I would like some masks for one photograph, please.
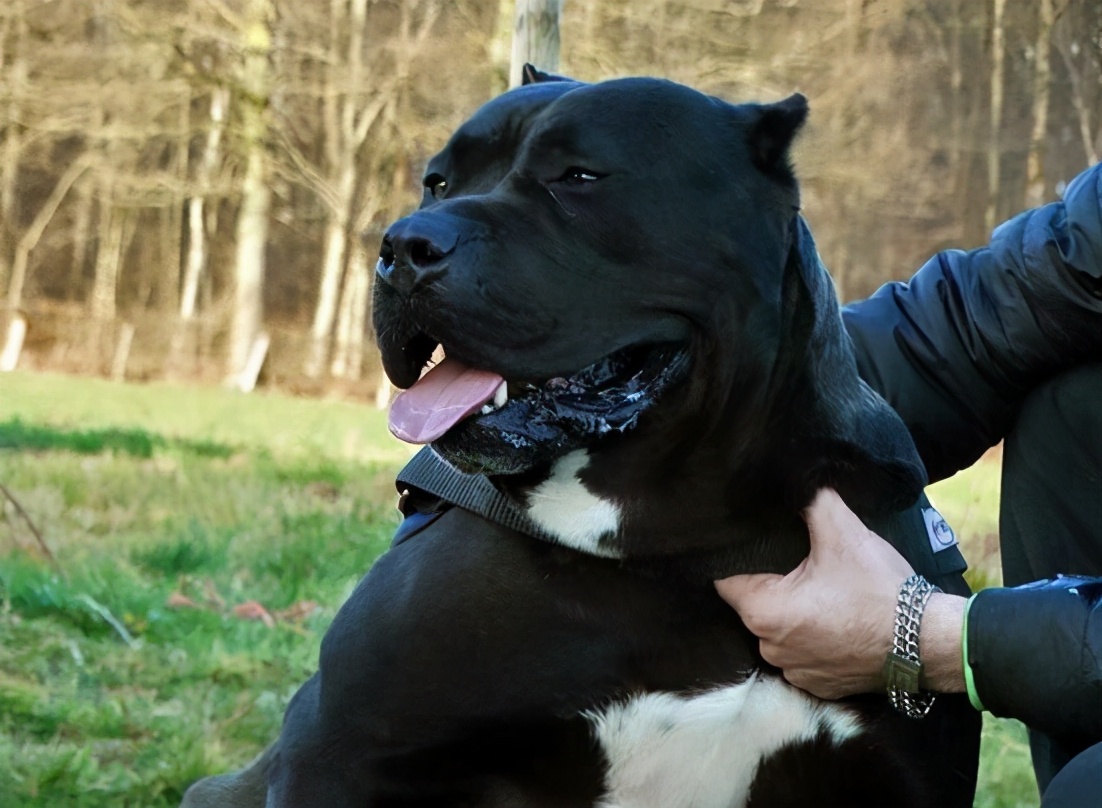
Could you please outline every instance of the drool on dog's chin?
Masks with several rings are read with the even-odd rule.
[[[447,354],[393,401],[389,417],[390,430],[398,439],[415,444],[432,444],[435,450],[463,472],[491,475],[517,475],[544,468],[573,451],[588,448],[605,436],[627,433],[670,390],[687,377],[690,363],[687,348],[673,343],[634,346],[613,352],[570,375],[512,381],[491,370],[473,367]],[[406,362],[415,350],[427,359],[436,346],[418,334],[402,350]]]

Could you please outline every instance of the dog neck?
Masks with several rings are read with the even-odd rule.
[[[793,447],[754,447],[756,456],[736,459],[714,446],[732,446],[732,441],[673,441],[663,447],[658,441],[626,440],[619,445],[592,452],[577,450],[559,459],[538,477],[518,486],[515,479],[498,483],[522,507],[529,518],[556,541],[587,554],[628,560],[677,558],[684,564],[720,569],[728,574],[739,571],[789,571],[807,554],[807,535],[798,511],[809,501],[811,492],[799,490],[788,465],[769,459],[778,456],[793,461]]]
[[[832,286],[803,221],[796,219],[782,287],[781,338],[774,363],[757,378],[727,392],[710,417],[656,413],[632,432],[565,455],[537,474],[498,480],[499,487],[520,503],[531,520],[561,543],[589,554],[630,560],[664,559],[707,574],[790,570],[807,554],[808,538],[800,513],[821,486],[833,486],[862,518],[901,509],[914,500],[926,480],[904,424],[860,379]],[[696,373],[702,386],[709,384],[706,373]]]

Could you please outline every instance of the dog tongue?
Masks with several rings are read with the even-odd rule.
[[[477,411],[493,397],[504,380],[499,374],[472,368],[450,358],[445,358],[411,387],[396,397],[389,412],[389,429],[400,440],[416,444],[430,443],[440,437],[462,419]]]

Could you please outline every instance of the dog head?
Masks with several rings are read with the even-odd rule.
[[[524,479],[581,448],[593,459],[589,473],[599,488],[614,477],[632,477],[631,490],[653,492],[669,477],[707,479],[728,502],[732,484],[752,499],[766,488],[787,506],[801,507],[819,485],[834,485],[853,506],[898,507],[918,495],[925,475],[899,418],[858,378],[831,284],[799,212],[799,193],[787,153],[807,114],[806,100],[798,94],[776,104],[730,104],[668,81],[638,78],[588,84],[530,73],[537,81],[492,100],[475,114],[427,165],[421,209],[389,228],[380,253],[373,315],[385,370],[397,387],[410,388],[394,405],[392,427],[401,438],[426,443],[464,470]],[[436,346],[442,345],[448,359],[417,381]]]

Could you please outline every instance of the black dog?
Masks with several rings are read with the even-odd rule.
[[[410,441],[431,442],[439,456],[419,457],[399,536],[342,608],[322,644],[320,671],[294,696],[278,742],[246,771],[197,783],[185,799],[186,806],[492,806],[716,808],[817,804],[859,806],[971,805],[979,719],[961,698],[942,698],[920,723],[896,715],[882,696],[826,704],[797,691],[761,662],[755,640],[711,588],[711,578],[743,571],[790,571],[807,552],[807,535],[798,513],[820,486],[831,485],[875,528],[898,539],[919,571],[934,573],[925,534],[899,514],[920,495],[925,476],[902,422],[857,376],[830,282],[803,221],[787,151],[808,111],[801,95],[773,105],[731,105],[667,81],[632,79],[589,85],[563,80],[534,83],[485,105],[429,164],[421,210],[391,226],[381,251],[374,314],[385,370],[403,393],[392,412],[392,429]],[[478,481],[451,468],[490,475],[497,489],[480,502],[450,495]],[[448,358],[417,381],[438,343]]]

